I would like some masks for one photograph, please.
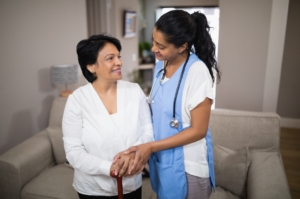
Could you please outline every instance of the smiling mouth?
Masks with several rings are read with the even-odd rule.
[[[117,68],[119,69],[113,70],[114,73],[121,73],[121,68]]]

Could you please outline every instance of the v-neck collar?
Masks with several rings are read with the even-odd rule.
[[[116,127],[118,126],[114,121],[102,101],[100,97],[96,91],[91,83],[90,82],[90,87],[92,94],[95,99],[97,114],[104,114],[114,125]],[[117,81],[117,112],[119,115],[119,119],[120,121],[119,126],[120,128],[122,124],[123,102],[122,98],[123,94],[123,89],[120,88],[120,83],[121,82]]]
[[[106,110],[104,112],[108,115],[113,115],[111,114],[110,114],[105,106],[97,92],[93,86],[91,82],[90,85],[91,88],[93,94],[94,92],[94,96],[96,96],[98,102],[96,103],[101,105],[101,109],[102,109]],[[119,106],[118,105],[119,105],[118,101],[119,103],[119,96],[118,89],[119,91],[118,86],[118,80],[117,83],[117,89],[116,87],[117,91],[117,111],[116,113],[118,113]],[[114,112],[113,114],[115,114]]]
[[[174,79],[173,77],[177,75],[178,72],[179,74],[179,71],[182,71],[182,68],[184,64],[186,61],[184,61],[180,66],[170,78],[169,77],[167,82],[166,80],[162,85],[164,85],[169,82],[171,82],[169,81],[173,78]],[[162,68],[164,68],[164,63],[163,61]],[[167,78],[166,75],[165,78]]]

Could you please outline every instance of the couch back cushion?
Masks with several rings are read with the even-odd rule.
[[[220,110],[213,110],[211,114],[209,126],[210,128],[213,144],[218,144],[225,147],[235,150],[241,149],[245,146],[249,146],[249,149],[267,149],[274,148],[279,149],[280,133],[280,117],[275,113],[252,112],[242,111]]]
[[[63,141],[62,136],[63,138],[62,127],[62,121],[65,105],[68,98],[64,98],[60,97],[54,99],[50,113],[49,124],[48,128],[46,129],[47,131],[52,144],[53,151],[55,160],[57,164],[61,164],[66,162],[66,156],[64,148]]]
[[[57,164],[59,164],[66,163],[67,159],[66,158],[65,150],[64,149],[64,145],[62,137],[63,137],[62,128],[58,127],[49,127],[45,130],[47,130],[49,137],[50,138],[53,150],[54,157]]]
[[[58,127],[62,128],[62,121],[65,105],[67,101],[68,98],[66,97],[57,97],[59,98],[55,98],[52,104],[52,105],[50,113],[49,123],[49,127]]]

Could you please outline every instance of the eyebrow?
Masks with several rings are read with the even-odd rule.
[[[162,44],[161,44],[154,40],[153,36],[152,35],[152,40],[159,45],[164,46],[162,47],[166,47]]]
[[[105,58],[110,55],[116,55],[112,53],[111,54],[107,54],[104,58]],[[119,53],[119,55],[120,55],[120,54]]]

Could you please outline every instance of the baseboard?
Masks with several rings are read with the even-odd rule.
[[[282,117],[281,120],[281,127],[294,128],[299,128],[300,130],[300,119],[288,118],[286,118]]]

